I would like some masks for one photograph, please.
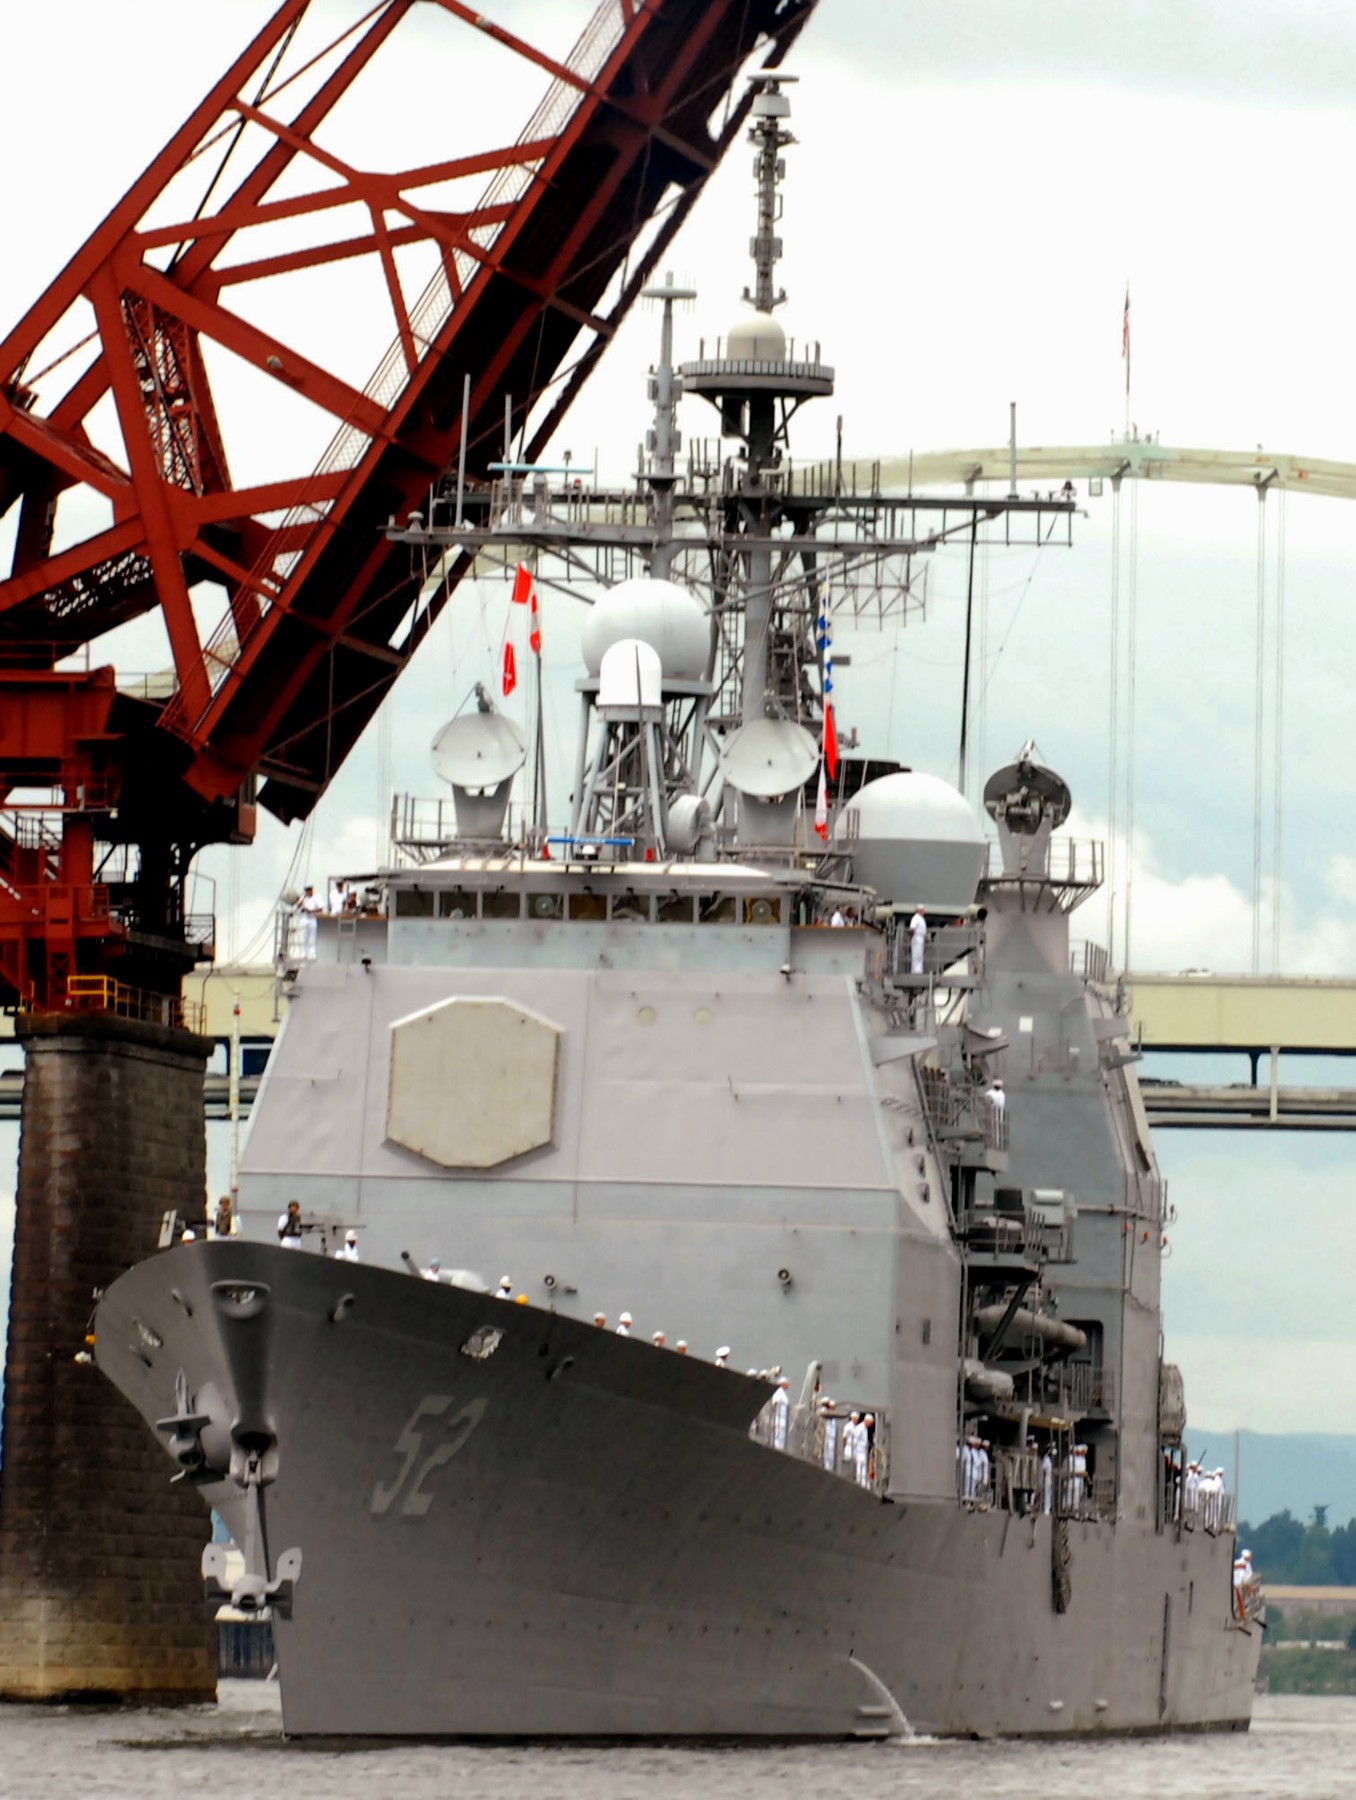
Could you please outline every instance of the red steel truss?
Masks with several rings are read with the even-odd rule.
[[[381,536],[388,517],[407,515],[452,461],[462,430],[463,377],[470,376],[468,475],[483,479],[503,440],[506,397],[531,453],[546,442],[748,112],[747,68],[781,62],[816,0],[604,0],[569,56],[557,61],[456,0],[356,0],[350,26],[316,46],[309,0],[287,0],[58,278],[0,345],[0,515],[19,508],[12,565],[0,592],[0,809],[27,802],[0,836],[0,996],[63,1005],[67,975],[105,969],[170,992],[184,963],[183,872],[201,844],[251,836],[253,789],[284,820],[307,814],[429,627],[460,571],[424,601],[407,553]],[[325,127],[408,16],[433,8],[547,78],[548,93],[515,143],[416,167],[378,170],[335,154]],[[361,389],[295,330],[285,337],[250,320],[242,294],[360,257],[379,267],[394,334],[390,350]],[[223,351],[331,418],[334,436],[322,457],[282,478],[238,487],[208,368]],[[70,658],[115,627],[158,610],[175,670],[168,700],[119,694],[110,670],[71,674]],[[199,632],[193,594],[206,581],[226,592],[225,616],[210,635]],[[433,256],[433,278],[414,294],[400,262],[410,245]],[[450,208],[438,190],[483,178],[480,199]]]

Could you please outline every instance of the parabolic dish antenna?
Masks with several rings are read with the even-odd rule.
[[[789,720],[755,719],[740,727],[727,742],[720,758],[726,779],[738,791],[756,798],[770,799],[800,790],[815,768],[820,754],[815,740],[805,728]]]
[[[435,773],[451,786],[477,790],[494,788],[514,775],[526,760],[526,739],[517,724],[502,713],[473,711],[460,714],[442,727],[433,740],[431,757]]]
[[[986,781],[982,802],[988,814],[1017,836],[1032,836],[1047,820],[1053,830],[1064,824],[1071,808],[1071,792],[1066,782],[1055,771],[1022,757],[1018,762],[999,769]]]

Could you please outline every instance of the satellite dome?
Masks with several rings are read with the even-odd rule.
[[[958,790],[939,778],[925,773],[905,771],[885,776],[866,784],[844,808],[834,823],[834,840],[852,853],[855,879],[873,888],[882,901],[955,912],[973,904],[988,851],[980,818]]]
[[[787,343],[785,332],[777,319],[770,314],[755,313],[742,316],[731,328],[726,338],[725,355],[728,360],[742,359],[780,363],[786,361]]]
[[[642,640],[630,637],[611,644],[602,658],[599,680],[598,703],[601,709],[615,709],[626,712],[662,707],[661,666],[658,651]]]
[[[711,618],[703,602],[679,584],[658,578],[636,577],[617,584],[593,606],[581,632],[581,647],[588,674],[598,677],[606,650],[618,642],[637,639],[656,650],[665,679],[685,681],[704,679],[711,653]]]

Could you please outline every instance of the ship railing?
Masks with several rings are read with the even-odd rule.
[[[771,1399],[750,1427],[750,1437],[774,1449],[781,1450],[871,1490],[884,1491],[888,1483],[890,1464],[890,1422],[887,1408],[864,1405],[852,1409],[792,1406],[779,1416],[779,1410]],[[844,1455],[845,1444],[844,1427],[850,1423],[850,1412],[855,1409],[862,1419],[872,1416],[865,1479],[860,1478],[856,1461]]]
[[[1237,1496],[1227,1489],[1211,1490],[1182,1491],[1180,1504],[1181,1522],[1188,1529],[1205,1531],[1213,1535],[1234,1532],[1237,1524]]]
[[[1098,1414],[1113,1415],[1116,1409],[1115,1369],[1094,1362],[1070,1361],[1059,1372],[1058,1404],[1079,1418]]]
[[[947,1070],[925,1066],[920,1070],[924,1101],[937,1139],[969,1139],[981,1141],[992,1150],[1007,1151],[1009,1140],[1009,1125],[1005,1103],[994,1102],[963,1074],[953,1080]]]
[[[1088,894],[1102,885],[1104,874],[1104,846],[1100,841],[1065,838],[1061,836],[1050,840],[1044,866],[1006,869],[1000,846],[991,840],[987,843],[984,882],[991,889],[1011,889],[1019,892],[1023,911],[1047,912],[1053,910],[1070,911]]]
[[[913,947],[906,920],[897,921],[893,936],[893,980],[902,987],[972,987],[982,974],[984,939],[984,926],[976,921],[931,928],[923,947],[922,970],[913,969]]]
[[[958,1215],[957,1226],[958,1233],[971,1251],[984,1255],[1011,1256],[1030,1262],[1039,1261],[1044,1254],[1045,1240],[1045,1223],[1034,1210],[1024,1205],[1020,1210],[997,1205],[967,1207]]]
[[[1094,1522],[1114,1522],[1116,1515],[1115,1479],[1110,1475],[1096,1475],[1063,1468],[1054,1475],[1052,1499],[1054,1511],[1058,1517]]]
[[[1102,986],[1107,985],[1110,974],[1110,958],[1108,950],[1103,946],[1091,940],[1077,940],[1070,945],[1070,972],[1091,983]]]

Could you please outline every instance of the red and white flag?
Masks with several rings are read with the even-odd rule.
[[[828,777],[830,781],[836,780],[839,759],[835,725],[831,703],[826,700],[824,708],[823,729],[823,761],[827,768]]]
[[[511,641],[506,641],[504,648],[502,679],[502,692],[505,697],[511,695],[517,684],[515,649]]]
[[[535,597],[535,587],[531,572],[524,563],[517,566],[511,599],[513,604],[522,605],[528,604],[530,595]]]
[[[542,645],[540,626],[539,605],[536,583],[532,583],[530,597],[530,614],[529,647],[534,654],[540,657]]]
[[[828,830],[828,798],[824,763],[821,759],[814,822],[814,831],[823,841],[827,842]]]

